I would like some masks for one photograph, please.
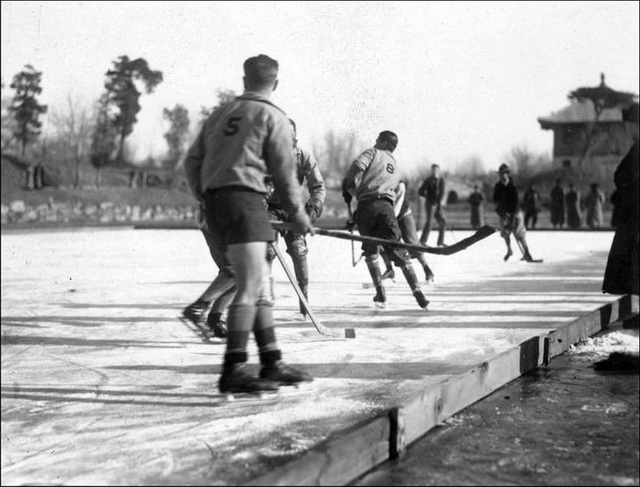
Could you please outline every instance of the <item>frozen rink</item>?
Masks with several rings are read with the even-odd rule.
[[[350,242],[319,236],[309,237],[310,305],[326,327],[355,327],[356,339],[333,339],[318,334],[310,322],[299,318],[297,297],[277,261],[274,266],[278,335],[285,361],[301,366],[315,377],[314,388],[273,401],[247,405],[228,403],[218,395],[216,386],[225,345],[203,343],[177,318],[184,306],[196,299],[216,274],[203,238],[196,230],[135,230],[126,228],[2,232],[2,484],[128,485],[237,485],[269,473],[343,430],[377,416],[437,384],[464,373],[518,346],[530,338],[547,334],[620,298],[601,294],[602,277],[613,232],[528,232],[532,256],[545,259],[541,264],[522,263],[516,245],[513,259],[503,263],[504,243],[497,233],[455,256],[427,256],[437,280],[422,288],[430,302],[427,314],[418,308],[399,271],[395,283],[387,285],[388,309],[373,308],[373,291],[362,286],[370,281],[364,261],[352,268]],[[471,232],[447,232],[448,244],[468,236]],[[251,341],[250,362],[258,365],[257,352]],[[416,261],[417,276],[424,275]]]

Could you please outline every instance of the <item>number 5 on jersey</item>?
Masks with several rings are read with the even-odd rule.
[[[230,117],[228,120],[227,125],[223,132],[225,136],[232,136],[236,134],[238,132],[239,128],[238,124],[242,118],[243,117]]]

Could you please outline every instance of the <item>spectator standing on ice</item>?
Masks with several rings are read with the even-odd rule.
[[[446,216],[443,209],[445,205],[445,183],[444,179],[440,174],[440,168],[438,164],[431,165],[431,175],[425,179],[418,191],[419,196],[423,196],[425,200],[426,219],[420,239],[421,245],[427,245],[428,237],[430,233],[434,218],[438,223],[438,231],[437,246],[444,246],[444,239],[446,223]]]
[[[561,229],[565,222],[564,193],[564,189],[561,184],[561,180],[557,178],[555,186],[552,189],[550,194],[551,200],[550,218],[553,228]]]
[[[470,206],[470,224],[474,230],[484,225],[484,206],[485,198],[483,194],[479,191],[479,186],[476,184],[473,191],[468,198],[468,202]]]
[[[585,197],[586,217],[586,224],[590,229],[594,229],[602,227],[603,221],[603,205],[605,201],[605,195],[599,188],[598,183],[592,183],[590,186],[590,190]]]
[[[571,229],[575,229],[580,228],[582,219],[581,202],[581,196],[580,192],[576,190],[573,183],[569,183],[569,188],[565,196],[565,200],[567,213],[567,226]]]
[[[617,167],[614,174],[614,182],[618,193],[617,202],[617,214],[615,233],[609,254],[603,282],[603,292],[614,294],[639,294],[639,261],[638,256],[640,243],[639,234],[639,195],[640,191],[639,176],[640,157],[639,148],[639,103],[635,103],[623,112],[623,119],[625,123],[625,127],[632,137],[633,145]],[[631,326],[638,327],[638,315],[634,316]]]

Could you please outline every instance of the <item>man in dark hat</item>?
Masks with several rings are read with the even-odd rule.
[[[526,232],[523,215],[518,203],[518,191],[510,175],[510,170],[507,164],[501,164],[499,168],[499,181],[495,184],[493,198],[496,205],[496,211],[499,218],[501,234],[507,245],[507,252],[503,259],[506,261],[513,255],[510,239],[510,234],[513,233],[523,255],[522,260],[529,262],[533,262],[526,240]]]

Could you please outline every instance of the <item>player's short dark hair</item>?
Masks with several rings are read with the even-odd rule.
[[[248,58],[243,64],[245,78],[247,83],[250,88],[263,88],[272,85],[277,78],[279,66],[277,61],[264,54],[260,54],[260,55]]]
[[[385,144],[390,151],[393,152],[397,146],[398,142],[398,138],[396,134],[390,131],[381,131],[378,137],[379,141]]]

